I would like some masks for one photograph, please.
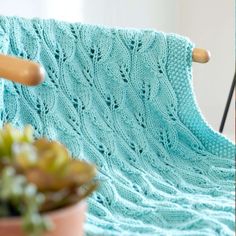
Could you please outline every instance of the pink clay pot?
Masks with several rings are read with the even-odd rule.
[[[47,232],[42,236],[83,236],[83,226],[85,221],[85,217],[87,206],[86,201],[81,202],[74,205],[53,211],[44,215],[51,219],[54,225],[52,231]],[[27,236],[22,229],[22,222],[20,218],[16,217],[9,218],[0,218],[0,235],[3,236]]]

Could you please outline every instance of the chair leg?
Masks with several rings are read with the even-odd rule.
[[[227,116],[230,105],[233,95],[234,90],[236,85],[236,70],[234,76],[234,77],[232,82],[228,97],[225,108],[221,122],[219,132],[222,133],[224,128],[225,123]]]

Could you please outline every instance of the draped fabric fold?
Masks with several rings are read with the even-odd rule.
[[[36,61],[42,64],[46,71],[46,80],[38,87],[27,87],[0,79],[0,123],[12,122],[18,129],[30,123],[35,130],[37,136],[45,136],[59,141],[66,145],[75,158],[80,158],[96,164],[99,172],[100,189],[88,200],[89,208],[86,225],[86,235],[226,235],[234,235],[234,169],[235,145],[222,135],[212,129],[204,119],[197,105],[193,90],[191,69],[193,44],[186,38],[175,34],[167,34],[153,30],[113,28],[75,23],[67,23],[54,20],[28,19],[1,16],[0,21],[0,53],[5,53]]]

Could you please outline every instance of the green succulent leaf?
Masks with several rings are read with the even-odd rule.
[[[52,226],[49,220],[41,216],[41,212],[53,210],[76,203],[89,196],[97,187],[98,183],[94,181],[96,174],[96,170],[95,166],[86,162],[72,158],[69,152],[64,145],[56,141],[50,141],[44,138],[34,140],[33,135],[33,130],[31,126],[27,126],[21,131],[14,128],[8,123],[0,131],[0,217],[22,215],[24,228],[28,234],[36,236],[40,235],[46,230],[50,229]]]

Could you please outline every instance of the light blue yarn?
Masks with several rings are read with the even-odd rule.
[[[46,136],[64,143],[74,156],[97,164],[99,172],[100,189],[88,200],[89,210],[86,226],[87,235],[225,235],[233,235],[235,226],[234,217],[234,168],[235,146],[226,138],[212,129],[204,120],[196,103],[192,87],[191,62],[192,43],[187,39],[178,35],[161,33],[152,30],[116,29],[73,23],[68,23],[52,20],[26,19],[10,17],[0,17],[0,52],[18,56],[40,62],[46,69],[46,80],[42,85],[35,87],[27,87],[4,80],[0,80],[0,113],[1,123],[10,122],[20,128],[29,123],[34,127],[37,136]]]

